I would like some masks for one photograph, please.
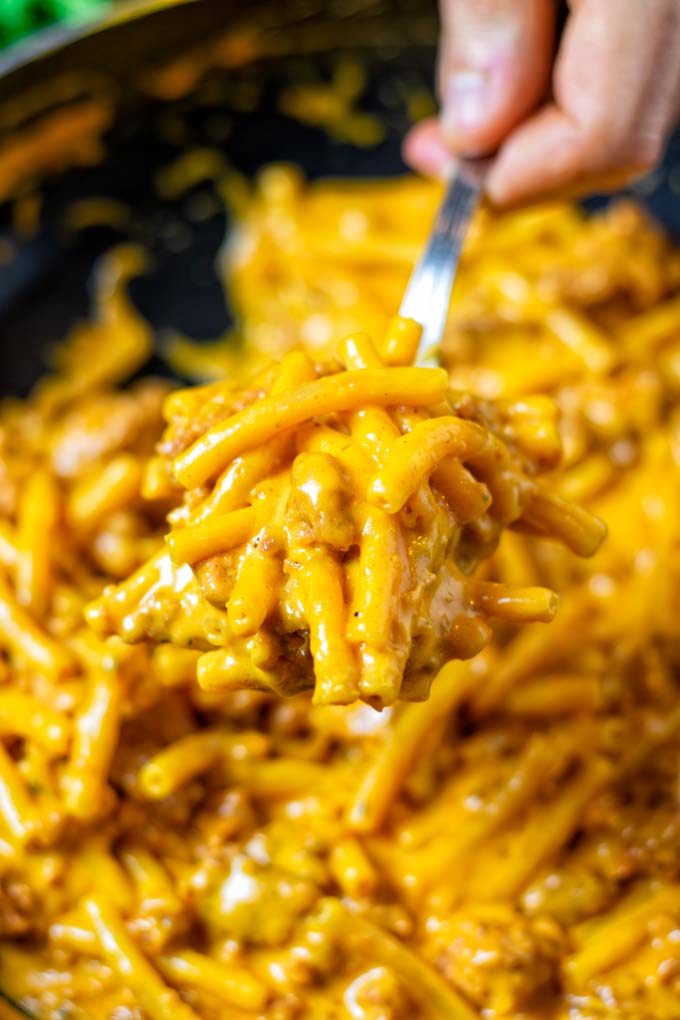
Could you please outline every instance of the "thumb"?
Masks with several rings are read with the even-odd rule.
[[[545,93],[550,77],[554,41],[555,7],[553,0],[442,0],[443,31],[440,51],[439,84],[443,109],[441,121],[444,139],[454,152],[465,155],[477,155],[493,151],[513,128],[534,108]]]

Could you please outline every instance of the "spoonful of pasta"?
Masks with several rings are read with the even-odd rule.
[[[593,555],[604,536],[604,525],[587,512],[561,499],[536,479],[561,456],[554,409],[545,397],[487,402],[449,389],[447,372],[433,364],[432,351],[442,331],[465,225],[476,203],[480,184],[462,177],[450,186],[427,248],[405,296],[401,311],[381,338],[358,332],[340,341],[334,359],[320,364],[302,349],[292,351],[243,385],[229,379],[172,393],[165,404],[166,430],[144,484],[147,496],[172,495],[169,529],[157,553],[122,584],[109,587],[87,610],[88,621],[102,635],[117,634],[129,641],[169,642],[196,657],[199,684],[212,692],[257,687],[287,696],[310,688],[317,704],[345,704],[361,699],[379,708],[400,699],[424,700],[436,674],[448,660],[474,657],[489,641],[493,618],[518,623],[551,620],[557,597],[548,588],[504,585],[474,575],[480,563],[492,554],[504,528],[520,528],[562,541],[579,556]]]

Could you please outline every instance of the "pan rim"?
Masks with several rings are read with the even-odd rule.
[[[166,9],[176,7],[197,5],[201,0],[124,0],[126,2],[93,15],[68,22],[49,25],[10,45],[0,56],[0,79],[8,77],[15,72],[54,55],[87,38],[106,31],[115,26],[145,18]]]

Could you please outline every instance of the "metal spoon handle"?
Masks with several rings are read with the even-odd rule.
[[[441,341],[449,307],[451,292],[467,230],[480,198],[489,160],[461,161],[449,184],[442,204],[437,215],[426,247],[411,276],[401,304],[400,315],[418,321],[424,329],[415,362],[421,365],[436,364],[438,360],[438,348]]]

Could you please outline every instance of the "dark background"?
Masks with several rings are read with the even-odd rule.
[[[294,161],[310,176],[388,176],[405,172],[399,145],[409,125],[406,96],[415,89],[432,88],[436,18],[434,6],[420,2],[373,0],[324,4],[321,11],[310,2],[264,4],[247,11],[269,48],[286,51],[237,68],[208,67],[190,94],[174,100],[156,100],[135,84],[144,69],[214,38],[229,25],[232,5],[224,0],[204,0],[83,34],[54,30],[32,42],[33,49],[0,59],[0,146],[37,117],[35,110],[20,118],[16,99],[46,82],[44,106],[50,107],[50,83],[81,67],[118,90],[116,118],[104,138],[106,158],[96,166],[75,168],[41,181],[25,181],[25,191],[41,193],[40,222],[34,237],[22,238],[15,228],[12,201],[0,206],[0,236],[13,245],[15,258],[0,268],[0,393],[24,393],[44,368],[44,354],[90,306],[88,283],[96,258],[114,243],[127,240],[143,243],[152,255],[149,271],[131,284],[131,297],[151,322],[159,339],[169,330],[205,340],[222,336],[232,320],[214,262],[229,226],[212,182],[200,183],[170,203],[156,191],[156,172],[196,146],[219,150],[228,164],[249,176],[271,161]],[[358,106],[381,115],[386,138],[374,148],[362,149],[332,140],[324,130],[303,125],[279,112],[277,100],[282,87],[295,83],[330,80],[337,66],[351,57],[366,69],[366,85]],[[634,189],[671,233],[680,238],[680,137],[674,138],[662,166]],[[122,229],[95,227],[73,233],[65,228],[65,215],[74,198],[112,196],[130,209],[129,225]],[[251,109],[238,108],[244,91],[256,97]],[[233,7],[235,23],[243,8]],[[203,219],[194,217],[199,203]]]

